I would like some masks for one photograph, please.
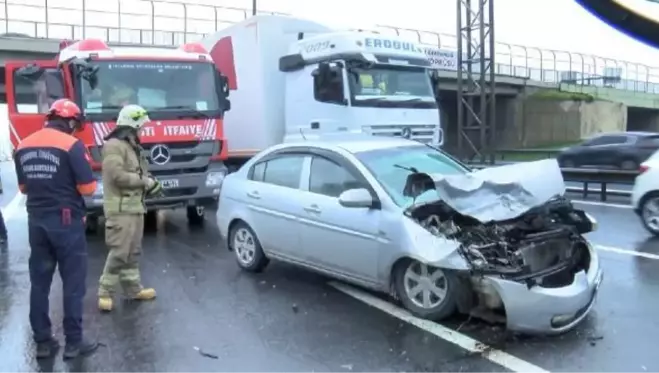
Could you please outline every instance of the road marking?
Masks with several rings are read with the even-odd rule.
[[[641,257],[655,260],[659,260],[659,255],[650,253],[636,251],[607,246],[595,244],[596,249],[603,251],[611,252],[626,255]]]
[[[616,204],[601,202],[594,201],[576,200],[573,199],[572,202],[581,204],[599,206],[607,207],[611,207],[625,209],[632,209],[634,208],[630,205]]]
[[[418,318],[412,315],[408,312],[392,304],[351,286],[335,282],[329,282],[330,285],[340,291],[352,297],[403,321],[415,326],[439,337],[468,351],[479,355],[503,367],[511,370],[515,372],[550,372],[533,364],[480,342],[470,337],[431,321]]]
[[[21,211],[21,208],[24,201],[24,195],[20,193],[16,193],[12,200],[2,210],[3,217],[5,221],[10,220],[19,212]]]

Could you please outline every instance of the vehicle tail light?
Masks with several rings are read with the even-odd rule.
[[[649,170],[651,168],[647,165],[643,164],[639,167],[639,174],[642,174]]]

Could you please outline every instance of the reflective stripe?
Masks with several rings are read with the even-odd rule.
[[[146,213],[145,207],[142,200],[142,193],[128,196],[117,196],[119,197],[104,195],[103,207],[106,214],[119,213]]]

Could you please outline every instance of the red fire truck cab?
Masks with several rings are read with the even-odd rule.
[[[101,40],[88,39],[75,42],[62,42],[58,56],[53,60],[6,62],[6,86],[10,136],[14,148],[27,136],[43,127],[48,106],[55,100],[64,97],[75,101],[83,111],[85,126],[77,135],[89,150],[91,166],[98,175],[99,185],[96,194],[86,200],[89,213],[88,221],[94,222],[102,213],[101,149],[105,138],[115,127],[119,110],[126,104],[139,104],[148,111],[151,121],[142,130],[141,139],[145,154],[150,163],[150,171],[165,186],[165,196],[146,200],[150,211],[162,208],[186,207],[190,223],[203,223],[204,208],[217,202],[222,181],[227,172],[224,162],[228,155],[223,130],[224,113],[230,109],[228,79],[218,71],[204,47],[196,43],[186,44],[177,49],[134,47],[111,48]]]

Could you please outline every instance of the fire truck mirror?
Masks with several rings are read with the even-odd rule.
[[[29,64],[16,70],[16,75],[20,76],[31,81],[36,81],[40,79],[43,74],[45,70],[41,67],[35,64]]]

